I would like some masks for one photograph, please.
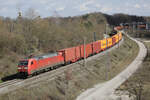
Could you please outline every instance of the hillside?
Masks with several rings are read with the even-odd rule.
[[[86,37],[86,43],[93,41],[93,33],[96,32],[96,38],[98,39],[102,39],[103,37],[103,33],[105,32],[105,28],[107,21],[103,14],[99,13],[95,13],[91,14],[87,14],[82,16],[70,17],[66,17],[64,18],[60,17],[56,17],[42,18],[38,17],[33,19],[31,19],[24,17],[19,17],[15,19],[6,18],[0,17],[0,49],[0,76],[1,78],[8,75],[16,73],[16,67],[19,60],[20,59],[30,55],[38,55],[38,54],[50,52],[54,52],[60,49],[70,47],[84,43],[83,42],[83,38]]]
[[[15,19],[0,17],[0,49],[0,68],[1,68],[0,72],[0,76],[1,78],[8,75],[16,73],[16,67],[19,60],[20,59],[28,56],[32,54],[33,55],[37,55],[42,53],[53,52],[63,48],[70,47],[84,43],[83,42],[83,38],[86,37],[86,41],[87,43],[93,41],[94,37],[93,33],[96,32],[96,39],[102,39],[105,32],[106,27],[106,23],[110,24],[110,26],[112,30],[113,26],[118,25],[118,24],[123,22],[142,21],[148,21],[149,17],[145,18],[145,17],[134,16],[122,14],[109,15],[101,13],[92,13],[90,14],[86,14],[81,16],[69,17],[56,17],[42,18],[38,17],[33,19],[22,16]],[[109,32],[111,31],[110,29]]]
[[[76,97],[81,93],[87,89],[92,87],[93,85],[104,82],[111,79],[117,75],[127,67],[134,59],[137,56],[139,49],[138,45],[134,42],[126,37],[124,37],[124,42],[118,48],[118,45],[116,46],[117,48],[104,55],[102,55],[93,60],[89,60],[84,68],[82,62],[73,65],[69,65],[69,70],[72,70],[72,72],[70,76],[71,78],[71,80],[66,80],[65,75],[57,76],[57,78],[55,79],[50,80],[46,80],[42,82],[38,83],[38,85],[34,84],[29,86],[18,89],[12,92],[1,95],[0,99],[5,100],[10,100],[8,99],[15,100],[30,100],[28,99],[37,100],[44,100],[42,99],[49,100],[65,100],[67,97],[67,100],[75,100]],[[108,76],[106,80],[106,66],[109,66]],[[66,93],[67,91],[67,95]]]
[[[83,38],[86,37],[86,43],[92,42],[94,38],[93,33],[96,32],[96,39],[102,39],[106,28],[106,24],[109,24],[109,33],[112,29],[112,26],[118,25],[122,22],[131,22],[136,20],[137,21],[145,21],[144,17],[133,16],[121,14],[112,15],[108,15],[100,13],[93,13],[87,14],[81,16],[69,17],[56,17],[42,18],[38,17],[33,19],[29,19],[24,17],[19,17],[15,19],[6,18],[0,17],[0,48],[1,46],[0,53],[0,78],[4,78],[17,72],[17,64],[19,59],[23,58],[32,54],[34,55],[38,55],[42,53],[54,52],[60,49],[75,46],[83,43]],[[67,97],[72,100],[83,91],[83,90],[93,86],[95,84],[105,81],[105,67],[107,62],[103,61],[107,59],[107,54],[94,61],[88,62],[87,66],[89,70],[84,69],[77,72],[75,70],[73,73],[74,78],[71,82],[71,88],[73,87],[75,89],[69,90],[72,94]],[[4,95],[0,98],[4,99],[32,99],[40,99],[44,98],[52,100],[61,100],[65,98],[64,88],[63,88],[66,84],[63,77],[58,77],[58,79],[51,82],[46,83],[38,85],[38,88],[33,87],[25,88]],[[125,37],[125,43],[118,49],[113,51],[109,54],[110,58],[110,63],[112,64],[111,69],[109,72],[109,79],[115,76],[120,72],[136,57],[138,50],[138,46],[132,41]],[[85,75],[81,76],[84,71]],[[76,94],[73,94],[75,90]],[[36,95],[41,95],[39,97]]]

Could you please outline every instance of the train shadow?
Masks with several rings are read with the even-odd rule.
[[[0,79],[4,82],[16,79],[21,79],[23,78],[19,77],[19,73],[17,73],[7,76],[4,77]]]

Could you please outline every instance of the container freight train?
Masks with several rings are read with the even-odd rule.
[[[59,50],[55,53],[48,54],[40,56],[32,57],[31,57],[27,59],[23,59],[19,62],[18,67],[18,72],[22,75],[28,76],[31,75],[35,74],[40,71],[43,70],[53,69],[59,66],[76,62],[79,60],[83,59],[85,56],[86,58],[88,57],[95,54],[99,53],[104,50],[111,47],[119,42],[122,38],[122,34],[123,33],[119,32],[118,33],[114,35],[111,37],[101,40],[96,41],[85,45],[81,45],[73,47],[60,50]],[[85,51],[85,53],[83,52]],[[85,47],[85,50],[84,49]]]

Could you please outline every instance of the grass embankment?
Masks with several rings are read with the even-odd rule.
[[[121,85],[119,89],[128,91],[131,94],[129,95],[134,95],[136,96],[136,100],[149,100],[150,98],[150,42],[146,42],[148,43],[144,43],[148,50],[148,53],[141,66],[127,81],[123,84]]]
[[[69,85],[67,85],[68,80],[67,82],[64,76],[58,76],[58,78],[52,81],[46,81],[37,86],[29,88],[27,87],[20,89],[4,95],[0,97],[0,99],[5,100],[65,100],[66,97],[67,99],[68,100],[75,100],[76,97],[81,93],[88,88],[90,88],[94,85],[99,83],[102,82],[106,81],[106,73],[105,75],[106,70],[106,66],[109,66],[109,70],[108,74],[109,78],[110,79],[117,75],[119,73],[124,69],[125,69],[128,64],[130,64],[137,55],[138,51],[138,47],[137,44],[126,37],[124,37],[124,43],[118,48],[113,50],[107,54],[97,58],[96,60],[88,61],[86,65],[86,68],[84,68],[82,64],[78,64],[74,65],[75,68],[70,75],[71,80],[69,81]],[[75,71],[76,67],[80,67],[80,70],[76,70]]]

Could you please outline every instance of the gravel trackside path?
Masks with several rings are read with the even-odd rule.
[[[111,97],[113,93],[115,90],[116,89],[126,80],[139,68],[145,57],[147,53],[147,50],[143,43],[132,38],[127,35],[127,36],[138,44],[139,48],[139,52],[137,56],[133,62],[123,71],[115,77],[109,81],[105,82],[106,83],[100,84],[98,85],[93,88],[86,91],[79,96],[78,96],[76,100],[112,100]]]

